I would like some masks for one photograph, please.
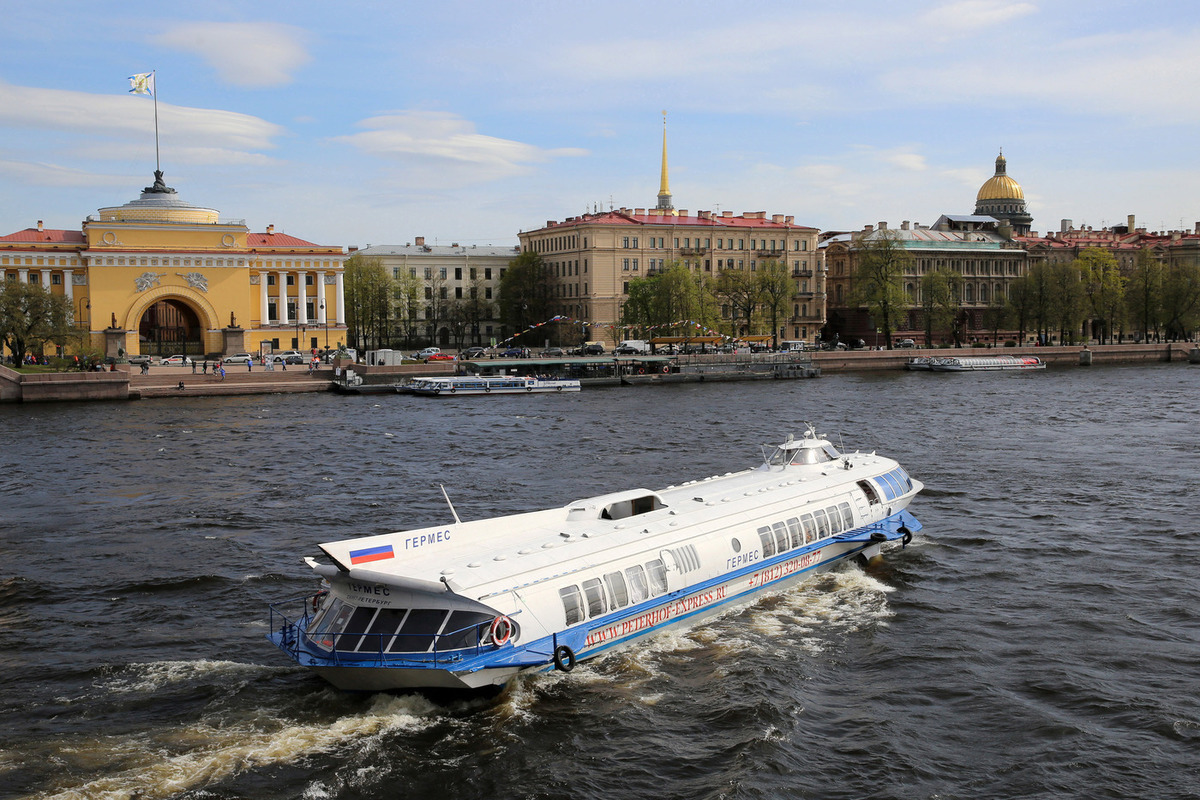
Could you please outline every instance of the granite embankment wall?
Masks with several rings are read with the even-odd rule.
[[[1079,366],[1083,346],[1051,346],[1047,347],[1010,347],[988,348],[901,349],[889,351],[821,351],[812,354],[814,364],[826,372],[903,369],[905,364],[913,357],[955,357],[1009,355],[1031,355],[1040,357],[1051,367]],[[1196,345],[1189,343],[1091,345],[1087,348],[1092,354],[1092,365],[1127,363],[1172,361],[1187,364],[1188,354]]]
[[[0,402],[33,402],[99,400],[124,400],[129,398],[129,373],[122,370],[111,372],[24,373],[0,365]]]

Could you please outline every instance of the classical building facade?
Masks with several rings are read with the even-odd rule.
[[[333,347],[346,339],[343,281],[344,248],[318,245],[268,228],[264,233],[251,232],[243,220],[222,220],[216,210],[186,203],[156,174],[156,182],[130,203],[101,209],[84,221],[80,230],[47,230],[39,220],[36,227],[0,237],[0,266],[6,279],[38,283],[69,300],[83,351],[110,355],[212,355],[268,349],[303,349]]]
[[[893,332],[893,339],[922,337],[924,333],[921,280],[924,275],[937,270],[947,270],[963,276],[959,299],[961,329],[967,338],[982,337],[987,328],[984,315],[989,308],[1003,305],[1012,283],[1026,274],[1026,252],[1008,233],[1008,229],[991,216],[942,216],[932,227],[904,221],[899,228],[889,228],[885,221],[853,233],[830,233],[822,237],[829,292],[829,338],[835,334],[843,340],[861,339],[869,346],[884,346],[888,343],[877,339],[878,326],[867,309],[854,303],[855,280],[859,265],[858,260],[864,247],[885,237],[893,239],[911,257],[902,281],[908,304],[901,328]]]
[[[499,297],[500,281],[509,263],[520,251],[519,247],[426,245],[424,237],[416,237],[413,244],[371,246],[355,251],[364,257],[378,258],[390,275],[397,280],[406,275],[420,280],[420,301],[415,324],[415,337],[408,337],[406,329],[396,333],[401,338],[418,338],[423,342],[447,347],[455,342],[454,328],[458,325],[466,326],[461,342],[466,345],[491,345],[507,336],[499,319]],[[407,312],[402,299],[397,301],[396,319],[405,325]]]
[[[632,279],[652,275],[677,261],[705,280],[731,269],[755,272],[764,261],[774,260],[787,266],[795,286],[790,311],[781,324],[781,338],[813,339],[824,323],[824,278],[817,251],[818,229],[796,224],[792,216],[754,212],[743,213],[675,210],[669,188],[665,136],[664,132],[660,187],[655,208],[621,208],[548,222],[541,229],[519,232],[521,250],[540,253],[552,275],[552,299],[556,313],[589,323],[587,337],[594,339],[621,340],[622,310]],[[730,329],[738,328],[728,308],[724,310]]]

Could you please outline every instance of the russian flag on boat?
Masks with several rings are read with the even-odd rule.
[[[392,545],[384,545],[380,546],[351,551],[349,552],[351,564],[359,564],[394,558],[394,553]]]

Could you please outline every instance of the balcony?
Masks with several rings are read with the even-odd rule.
[[[682,247],[678,249],[681,256],[702,256],[708,253],[709,248],[701,247]]]
[[[813,277],[814,273],[812,269],[802,269],[800,270],[794,270],[791,274],[792,277],[803,278],[809,278]]]

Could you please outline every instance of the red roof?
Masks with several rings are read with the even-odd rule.
[[[21,243],[26,243],[30,244],[39,243],[83,244],[85,240],[82,232],[77,230],[69,230],[28,228],[21,231],[0,237],[0,242]]]
[[[268,233],[264,232],[260,233],[250,232],[247,236],[247,246],[252,247],[302,247],[315,248],[330,247],[315,244],[289,235],[277,232]]]
[[[765,216],[725,216],[721,215],[705,216],[676,216],[657,214],[637,214],[614,210],[597,214],[586,214],[559,222],[549,222],[542,230],[583,225],[627,225],[632,224],[678,226],[689,226],[709,228],[770,229],[782,230],[791,229],[817,229],[793,223],[777,222]]]

